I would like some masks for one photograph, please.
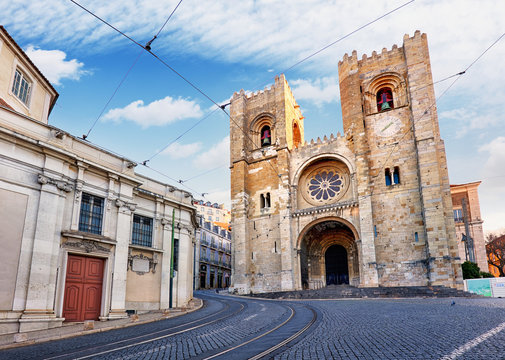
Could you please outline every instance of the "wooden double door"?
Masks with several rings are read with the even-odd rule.
[[[66,321],[74,321],[97,320],[100,314],[104,266],[104,259],[74,255],[68,255],[64,297],[63,316]]]

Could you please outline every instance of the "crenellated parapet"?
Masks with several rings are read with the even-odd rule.
[[[292,152],[292,156],[302,156],[309,153],[314,152],[319,152],[327,150],[331,151],[335,151],[334,149],[343,147],[347,147],[347,141],[343,135],[342,136],[339,131],[336,136],[332,132],[329,137],[325,135],[322,139],[319,137],[316,139],[312,139],[301,144],[296,148]]]
[[[383,61],[387,61],[398,56],[403,56],[403,47],[399,47],[395,43],[389,51],[385,46],[380,53],[373,51],[371,55],[363,54],[361,59],[358,61],[357,51],[353,50],[350,56],[346,53],[344,54],[343,58],[339,63],[339,67],[351,67],[354,65],[358,65],[362,67],[372,63],[375,67],[379,63]],[[412,43],[421,39],[426,41],[427,37],[425,33],[421,33],[418,29],[411,38],[408,34],[404,34],[403,42],[404,46]]]

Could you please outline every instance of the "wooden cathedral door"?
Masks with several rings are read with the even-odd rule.
[[[101,301],[103,277],[104,263],[103,259],[74,255],[68,255],[67,267],[64,298],[63,315],[66,321],[74,321],[97,320],[100,314]]]

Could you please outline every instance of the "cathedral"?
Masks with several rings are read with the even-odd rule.
[[[462,289],[461,261],[458,252],[444,143],[440,136],[427,40],[427,36],[417,31],[412,38],[405,34],[402,46],[358,58],[356,51],[343,57],[338,66],[343,125],[344,133],[309,141],[304,141],[304,118],[283,75],[277,77],[271,87],[253,94],[247,94],[242,90],[232,96],[230,111],[230,151],[233,251],[232,291],[242,294],[319,288],[332,284],[348,284],[361,287],[416,286],[442,285]]]

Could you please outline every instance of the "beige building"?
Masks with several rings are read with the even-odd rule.
[[[272,87],[250,95],[242,91],[233,95],[231,102],[230,135],[233,266],[232,289],[240,293],[316,288],[330,284],[347,283],[358,286],[387,286],[440,285],[462,288],[461,266],[455,229],[444,144],[440,136],[426,35],[417,31],[413,37],[405,36],[402,47],[395,46],[359,59],[355,50],[350,57],[346,54],[338,66],[344,133],[306,142],[304,138],[304,118],[283,75],[277,77]]]
[[[231,214],[229,210],[224,208],[224,204],[212,203],[209,201],[205,202],[202,200],[194,201],[194,204],[197,209],[197,212],[205,221],[221,223],[222,224],[229,224],[231,221]]]
[[[464,216],[465,212],[463,208],[463,200],[465,203],[469,229],[469,235],[473,241],[475,263],[477,263],[481,271],[488,272],[488,265],[483,227],[483,221],[481,217],[478,193],[478,187],[481,183],[481,181],[450,186],[453,205],[453,213],[456,230],[456,238],[458,242],[459,254],[462,261],[471,260],[462,237],[466,233],[464,221]]]
[[[143,311],[169,308],[171,295],[173,307],[185,306],[192,298],[194,235],[196,227],[196,212],[190,193],[134,173],[135,163],[49,125],[48,116],[59,95],[4,29],[0,26],[0,221],[3,264],[0,268],[0,333],[20,332],[61,326],[64,321],[105,320],[126,317],[128,311]],[[170,289],[170,276],[172,227],[175,235],[173,289]]]

